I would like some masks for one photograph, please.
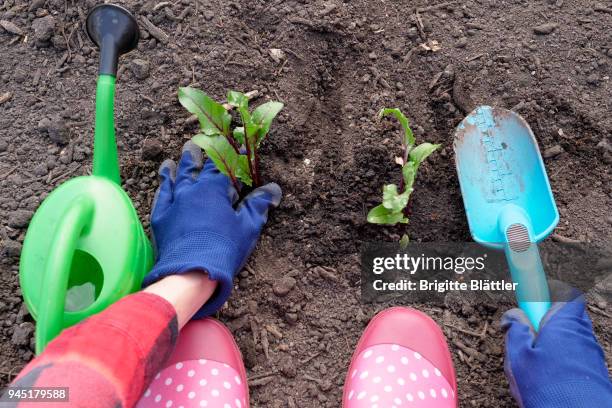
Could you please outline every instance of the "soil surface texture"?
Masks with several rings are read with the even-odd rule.
[[[262,150],[262,170],[265,180],[280,183],[285,197],[273,214],[246,269],[239,274],[234,295],[218,317],[234,332],[249,371],[252,407],[340,407],[344,378],[354,346],[367,322],[379,310],[404,303],[397,299],[374,305],[361,305],[359,250],[366,241],[396,241],[407,231],[413,241],[471,241],[454,165],[452,145],[454,127],[476,106],[484,104],[515,110],[529,122],[539,143],[561,217],[553,239],[599,243],[610,242],[612,235],[612,83],[612,3],[586,0],[347,1],[269,0],[183,0],[171,1],[120,1],[136,15],[142,32],[139,49],[121,58],[116,101],[117,133],[123,183],[148,230],[151,200],[158,185],[157,169],[164,157],[178,158],[182,144],[197,132],[197,126],[177,101],[178,86],[195,85],[221,101],[228,89],[260,92],[253,105],[272,99],[286,103]],[[22,301],[18,278],[19,255],[30,217],[47,194],[68,178],[91,173],[94,96],[98,52],[86,36],[83,23],[94,0],[3,0],[0,9],[0,386],[6,385],[33,356],[34,323]],[[442,304],[409,304],[427,313],[442,326],[453,353],[462,407],[515,407],[503,371],[503,335],[499,323],[501,314],[513,305],[484,304],[449,295]],[[366,211],[379,203],[383,183],[398,182],[399,129],[396,122],[375,117],[381,107],[400,107],[410,119],[418,140],[443,144],[421,167],[409,209],[410,224],[393,228],[366,224]],[[589,294],[589,309],[610,366],[612,337],[610,329],[612,308],[604,295]]]

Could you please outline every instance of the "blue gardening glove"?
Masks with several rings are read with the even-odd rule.
[[[540,331],[536,334],[527,317],[521,309],[513,309],[505,313],[502,319],[502,327],[506,332],[506,347],[505,370],[512,394],[519,405],[524,408],[591,408],[612,406],[612,388],[603,352],[594,335],[591,321],[586,312],[584,298],[577,290],[567,287],[557,289],[555,298],[565,300],[556,302],[542,320],[540,327]]]
[[[273,182],[253,190],[237,207],[233,207],[239,197],[229,178],[219,172],[212,161],[208,160],[202,170],[202,149],[190,141],[183,148],[182,156],[178,166],[171,160],[164,161],[160,168],[161,182],[154,201],[151,219],[154,245],[156,250],[156,263],[144,280],[143,288],[168,275],[185,273],[198,270],[206,273],[219,284],[211,299],[194,315],[196,319],[213,314],[226,302],[232,291],[234,277],[241,269],[254,248],[267,218],[269,208],[278,206],[282,195],[280,187]]]

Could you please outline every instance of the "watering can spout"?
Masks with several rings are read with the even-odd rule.
[[[120,185],[121,183],[117,149],[115,136],[114,121],[114,109],[115,77],[110,75],[100,75],[97,82],[95,124],[94,148],[93,167],[93,175],[104,177]]]
[[[99,78],[97,84],[93,171],[94,175],[104,177],[120,185],[121,184],[114,126],[114,101],[116,76],[119,56],[136,48],[139,38],[139,32],[136,20],[129,12],[120,6],[109,4],[102,4],[91,10],[87,18],[86,26],[88,35],[100,50]]]

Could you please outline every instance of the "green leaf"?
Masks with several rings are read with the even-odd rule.
[[[401,249],[405,249],[408,246],[409,242],[409,237],[407,234],[403,234],[403,235],[400,240],[399,243]]]
[[[404,193],[398,194],[398,187],[394,184],[391,184],[383,186],[383,206],[388,209],[394,212],[401,212],[406,206],[408,202],[409,194]]]
[[[399,108],[383,108],[379,113],[379,117],[381,118],[392,115],[399,121],[404,131],[404,136],[403,143],[407,150],[410,150],[415,143],[415,138],[411,129],[409,125],[409,121]]]
[[[191,87],[180,87],[178,93],[179,102],[191,113],[196,115],[199,121],[201,130],[203,134],[208,135],[220,134],[229,135],[231,116],[224,108],[221,104],[217,103],[202,91]]]
[[[260,131],[260,127],[256,124],[251,121],[244,124],[245,134],[244,140],[246,145],[247,142],[251,151],[255,150],[257,147],[257,142],[258,132]]]
[[[243,159],[234,149],[227,139],[221,135],[212,135],[198,134],[192,138],[192,141],[206,151],[207,155],[215,164],[221,173],[229,177],[235,182],[238,178],[246,184],[250,186],[250,175],[247,179],[243,171],[244,167],[242,163],[246,158]],[[246,174],[248,177],[248,169]]]
[[[244,127],[235,127],[233,131],[233,135],[234,139],[238,142],[239,145],[243,145],[244,143]]]
[[[411,194],[413,190],[413,186],[416,176],[416,171],[415,166],[413,162],[407,162],[402,168],[402,174],[404,182],[404,191]]]
[[[409,155],[410,161],[415,164],[415,171],[422,162],[432,153],[442,145],[438,144],[432,144],[427,142],[419,145],[410,151]]]
[[[248,123],[249,123],[252,121],[251,116],[248,109],[248,106],[243,106],[245,107],[241,107],[237,108],[239,113],[240,113],[243,124]]]
[[[268,133],[271,126],[272,122],[276,116],[282,109],[284,107],[283,103],[278,102],[274,101],[270,101],[263,104],[259,106],[253,111],[252,116],[252,121],[260,127],[259,134],[257,140],[257,144],[258,146]]]
[[[237,91],[229,91],[227,95],[227,103],[232,106],[239,108],[241,108],[248,107],[248,103],[249,101],[245,94],[242,93]]]
[[[248,159],[246,155],[239,155],[238,164],[236,175],[239,180],[248,186],[252,186],[252,180],[249,169],[248,163]]]
[[[407,223],[408,220],[401,211],[399,212],[394,212],[386,208],[382,204],[377,206],[370,210],[367,217],[367,222],[375,224],[381,224],[394,225],[398,223]]]

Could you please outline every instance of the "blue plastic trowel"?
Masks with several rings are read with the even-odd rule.
[[[487,247],[504,250],[506,255],[513,282],[517,283],[516,294],[519,307],[525,311],[536,331],[542,318],[550,307],[550,296],[546,278],[537,245],[552,232],[559,220],[559,215],[536,140],[529,126],[524,119],[514,112],[504,109],[480,106],[468,115],[457,127],[454,137],[454,148],[457,171],[471,235],[475,241]]]

